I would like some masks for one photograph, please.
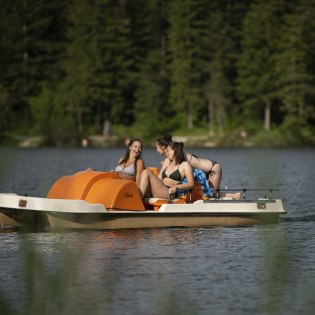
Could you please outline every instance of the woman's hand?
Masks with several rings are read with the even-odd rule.
[[[168,189],[169,194],[173,194],[176,193],[177,189],[177,185],[175,185],[171,187]]]

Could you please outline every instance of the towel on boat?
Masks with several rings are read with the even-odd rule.
[[[214,189],[210,187],[205,173],[202,171],[198,169],[193,169],[193,174],[195,181],[197,181],[201,186],[204,196],[211,197],[212,197],[214,190]],[[183,190],[179,190],[178,193],[180,195],[185,195],[186,193],[187,192]],[[183,184],[187,183],[187,179],[185,176],[181,184]]]

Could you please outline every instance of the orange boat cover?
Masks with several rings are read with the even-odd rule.
[[[113,209],[118,210],[145,210],[142,200],[139,194],[138,190],[134,181],[121,179],[121,178],[113,173],[109,172],[86,171],[82,171],[69,176],[64,176],[57,180],[48,192],[47,198],[58,199],[84,200],[93,204],[102,204],[109,210]]]

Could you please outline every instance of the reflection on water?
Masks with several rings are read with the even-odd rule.
[[[201,314],[310,314],[314,306],[315,262],[313,180],[314,150],[308,149],[299,150],[285,149],[260,150],[256,149],[217,149],[207,150],[194,150],[201,156],[208,156],[223,163],[225,182],[234,187],[271,187],[280,188],[279,196],[283,198],[288,214],[276,225],[256,226],[236,228],[199,228],[153,229],[73,232],[20,233],[9,231],[0,233],[0,314]],[[90,166],[100,169],[110,169],[124,150],[120,149],[69,149],[65,150],[43,149],[28,150],[0,149],[5,151],[0,156],[0,192],[26,192],[31,195],[45,195],[51,184],[60,176],[72,173]],[[145,157],[149,165],[158,166],[161,158],[153,151],[147,150]]]

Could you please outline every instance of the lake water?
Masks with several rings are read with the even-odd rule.
[[[279,224],[243,227],[152,229],[101,231],[23,233],[0,230],[0,314],[94,314],[126,314],[130,315],[183,314],[250,314],[313,314],[315,306],[315,206],[314,198],[315,186],[315,149],[193,149],[198,155],[220,161],[223,167],[223,184],[231,188],[279,188],[274,197],[282,198],[288,213],[280,218]],[[36,149],[16,149],[0,148],[0,191],[44,197],[57,178],[91,167],[101,170],[110,170],[124,153],[124,148],[108,149],[58,149],[54,148]],[[145,149],[144,158],[147,166],[159,166],[161,159],[152,149]]]

